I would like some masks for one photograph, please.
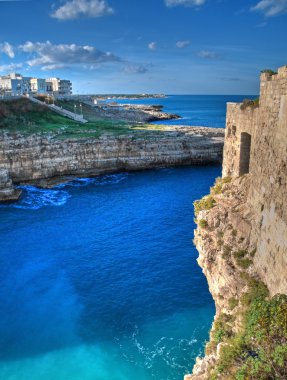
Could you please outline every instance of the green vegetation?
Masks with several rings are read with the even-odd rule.
[[[222,193],[222,189],[224,184],[229,183],[231,182],[232,178],[230,177],[226,177],[222,178],[218,177],[216,180],[215,184],[211,189],[211,193],[216,194],[218,194],[217,195]]]
[[[263,282],[256,279],[243,272],[244,274],[245,275],[241,274],[241,278],[245,280],[247,284],[248,288],[248,291],[242,295],[240,301],[243,306],[248,307],[250,306],[254,299],[261,298],[266,298],[269,294],[268,290],[266,286]]]
[[[199,222],[199,226],[202,228],[206,228],[208,225],[207,221],[205,219],[201,219]]]
[[[219,373],[229,376],[233,375],[236,380],[255,379],[267,380],[272,379],[280,379],[285,380],[287,377],[287,295],[277,295],[271,299],[267,299],[263,297],[258,297],[254,299],[249,310],[245,315],[243,331],[227,341],[228,345],[222,347],[219,363],[217,369]]]
[[[248,253],[246,250],[241,250],[234,252],[233,255],[236,259],[241,259],[245,257]]]
[[[226,260],[230,258],[231,256],[231,254],[232,250],[230,246],[226,245],[224,245],[223,248],[222,258]]]
[[[265,69],[261,71],[262,74],[265,73],[272,76],[277,74],[277,72],[276,72],[271,69]]]
[[[195,213],[196,217],[200,211],[205,210],[209,210],[215,206],[216,202],[214,198],[210,195],[203,197],[201,200],[197,201],[194,202]]]
[[[233,319],[232,316],[223,313],[219,315],[219,316],[214,323],[214,327],[212,335],[213,341],[217,344],[232,336],[232,332],[231,323]]]
[[[279,379],[283,380],[287,379],[287,295],[277,295],[271,299],[268,298],[269,293],[264,283],[250,276],[245,272],[241,272],[241,277],[246,283],[248,290],[240,299],[240,310],[236,315],[241,314],[243,325],[240,331],[236,334],[232,333],[230,322],[232,322],[232,317],[222,313],[215,322],[211,340],[206,347],[206,354],[214,352],[218,343],[222,342],[225,344],[221,347],[219,360],[215,368],[211,370],[210,377],[215,379],[219,377],[224,379],[249,380],[275,380]],[[238,300],[234,296],[228,300],[230,311],[239,305]],[[242,256],[244,251],[239,251],[237,256]]]
[[[240,107],[241,110],[244,110],[248,108],[249,107],[253,109],[257,108],[258,106],[259,108],[259,103],[260,99],[258,98],[257,98],[253,100],[249,99],[244,99]]]
[[[228,301],[228,303],[230,310],[232,310],[236,307],[238,306],[239,302],[235,297],[231,297]]]
[[[72,138],[97,138],[103,135],[109,135],[118,136],[130,134],[136,137],[150,137],[159,133],[164,128],[159,125],[134,125],[130,123],[108,119],[103,120],[97,119],[92,120],[85,124],[79,123],[58,114],[41,105],[33,103],[26,98],[13,100],[0,101],[0,130],[7,131],[10,133],[20,133],[24,135],[29,135],[37,133],[51,133],[55,135],[55,138],[61,139]]]
[[[237,258],[236,260],[236,264],[241,268],[245,269],[249,268],[252,263],[252,260],[251,260],[247,258]]]

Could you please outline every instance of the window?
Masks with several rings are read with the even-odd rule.
[[[247,133],[243,132],[245,133],[241,133],[240,150],[240,160],[239,171],[239,175],[243,175],[249,173],[250,162],[251,142],[251,135]]]

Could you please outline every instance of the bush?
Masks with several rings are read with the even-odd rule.
[[[237,306],[238,306],[239,302],[238,299],[234,298],[236,297],[232,297],[228,300],[228,304],[231,311],[232,310]]]
[[[236,259],[244,258],[246,256],[247,252],[246,250],[240,250],[233,253],[233,254]]]
[[[244,110],[248,108],[249,107],[253,109],[258,107],[259,105],[259,98],[258,98],[254,100],[248,99],[244,99],[240,107],[241,110]]]
[[[216,202],[214,198],[210,195],[203,197],[201,200],[197,201],[194,202],[195,213],[196,217],[200,211],[205,210],[209,210],[215,206]]]
[[[272,76],[277,74],[277,72],[276,72],[271,69],[265,69],[261,71],[262,74],[265,73]]]
[[[212,334],[213,341],[217,344],[221,342],[226,338],[230,337],[232,334],[232,330],[230,325],[229,324],[232,320],[232,316],[223,313],[218,316],[218,317],[214,323],[214,326]]]
[[[252,379],[269,380],[283,380],[287,379],[287,295],[277,295],[270,300],[259,295],[253,301],[244,317],[244,325],[242,331],[237,333],[235,337],[227,338],[225,341],[226,345],[221,348],[220,355],[216,369],[217,374],[222,374],[229,378],[240,380]]]
[[[249,268],[249,266],[253,263],[252,260],[251,260],[247,258],[239,258],[237,259],[236,260],[236,264],[241,268],[245,269]]]
[[[222,258],[225,259],[229,259],[231,257],[231,253],[232,251],[230,246],[226,245],[224,245],[223,248]]]
[[[207,221],[205,219],[201,219],[199,222],[199,226],[202,228],[206,228],[208,225]]]
[[[222,193],[222,188],[224,184],[229,183],[230,183],[232,179],[231,177],[227,177],[221,178],[219,176],[216,180],[215,185],[211,188],[211,192],[214,194],[218,194],[217,195]]]

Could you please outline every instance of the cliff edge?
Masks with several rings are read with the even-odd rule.
[[[192,375],[186,375],[184,380],[227,379],[246,380],[287,379],[287,190],[287,65],[278,69],[278,74],[267,70],[261,74],[260,95],[259,101],[246,101],[240,104],[228,103],[227,114],[223,166],[223,177],[217,180],[209,195],[195,203],[197,227],[195,234],[195,243],[199,253],[198,262],[207,278],[210,290],[216,305],[216,314],[210,334],[210,340],[205,349],[205,357],[197,359]]]

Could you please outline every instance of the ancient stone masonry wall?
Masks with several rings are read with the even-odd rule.
[[[254,243],[257,247],[257,254],[254,259],[258,272],[269,288],[271,294],[282,293],[287,293],[287,181],[287,66],[278,69],[278,74],[272,75],[265,73],[261,74],[260,97],[259,108],[248,107],[243,111],[240,104],[228,103],[223,168],[223,176],[229,176],[236,177],[242,174],[240,168],[245,155],[244,148],[244,133],[248,134],[251,138],[250,162],[249,169],[251,179],[249,196],[247,201],[252,213],[252,222],[253,230],[251,234]]]
[[[179,165],[220,163],[222,159],[223,143],[223,130],[219,129],[199,128],[190,128],[184,133],[175,132],[154,138],[111,137],[83,140],[79,139],[61,140],[36,135],[28,137],[18,136],[14,137],[6,135],[0,139],[0,168],[7,169],[14,183],[16,183],[62,176],[91,176],[109,172],[146,169],[164,166],[174,166]]]

